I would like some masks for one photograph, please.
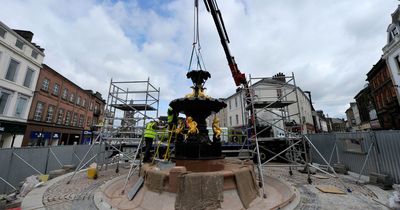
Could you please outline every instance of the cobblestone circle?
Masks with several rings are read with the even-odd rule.
[[[43,203],[47,210],[59,210],[63,209],[67,210],[82,210],[80,209],[89,210],[97,210],[93,199],[94,195],[101,185],[110,180],[114,178],[127,173],[129,169],[119,166],[119,173],[115,173],[115,167],[109,166],[107,170],[101,170],[97,179],[93,180],[87,178],[86,171],[78,172],[68,185],[67,182],[69,180],[70,176],[69,176],[58,182],[49,187],[46,191],[43,196]]]

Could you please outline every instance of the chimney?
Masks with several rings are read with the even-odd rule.
[[[273,76],[272,78],[275,80],[285,83],[286,81],[285,74],[284,74],[280,72],[279,73]]]
[[[13,29],[14,31],[22,37],[29,42],[31,42],[34,34],[30,31],[22,30]]]

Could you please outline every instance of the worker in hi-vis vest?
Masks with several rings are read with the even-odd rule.
[[[143,162],[150,162],[151,160],[151,152],[153,141],[156,137],[157,133],[156,131],[158,128],[158,123],[154,120],[146,124],[145,133],[144,131],[145,147],[145,153],[144,157]]]
[[[175,124],[175,126],[177,125],[178,117],[179,113],[176,113],[170,106],[167,111],[168,116],[167,117],[168,129],[171,130]]]

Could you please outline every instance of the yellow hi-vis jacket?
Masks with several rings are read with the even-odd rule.
[[[146,126],[146,128],[144,133],[144,137],[146,138],[150,138],[154,139],[156,136],[156,132],[154,128],[153,128],[155,124],[155,122],[149,122]]]

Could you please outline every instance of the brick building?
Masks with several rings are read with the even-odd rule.
[[[387,65],[384,59],[380,59],[367,74],[367,80],[369,83],[371,90],[371,94],[374,100],[376,112],[382,129],[400,129],[400,109],[395,90]]]
[[[100,93],[89,90],[85,90],[75,84],[45,64],[43,64],[43,68],[41,69],[33,98],[32,105],[29,112],[27,126],[23,141],[23,146],[35,146],[65,144],[82,144],[89,143],[93,137],[94,125],[99,124],[103,117],[103,113],[105,102],[102,98]]]

